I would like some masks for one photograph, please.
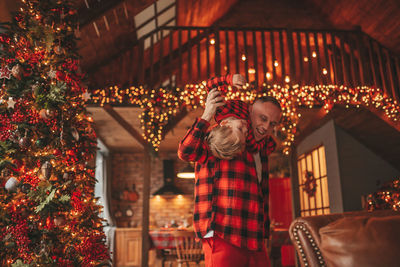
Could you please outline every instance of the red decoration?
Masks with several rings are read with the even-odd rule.
[[[82,193],[79,191],[74,191],[71,197],[71,204],[75,210],[79,212],[83,212],[84,211],[84,207],[82,203]]]
[[[8,66],[4,66],[0,68],[0,79],[11,79],[11,73],[12,75],[11,71]]]

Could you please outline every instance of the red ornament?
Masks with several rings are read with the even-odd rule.
[[[59,149],[55,149],[54,148],[53,153],[55,156],[60,156],[61,154],[61,150]]]
[[[50,216],[46,218],[46,226],[45,228],[49,230],[55,229],[54,228],[55,226],[53,218],[51,218]]]
[[[76,151],[71,149],[72,150],[67,150],[66,154],[69,156],[74,157],[76,156]]]

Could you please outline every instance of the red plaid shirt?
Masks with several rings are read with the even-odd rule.
[[[261,250],[264,246],[264,238],[268,237],[269,231],[268,204],[268,155],[275,149],[275,144],[272,139],[259,143],[257,147],[260,152],[262,171],[262,181],[258,181],[253,154],[253,150],[248,149],[231,160],[224,160],[214,157],[211,153],[205,138],[208,132],[209,122],[198,118],[179,145],[178,156],[183,160],[196,162],[195,169],[195,187],[194,227],[198,238],[201,238],[211,230],[217,235],[234,245],[251,250]],[[243,107],[244,102],[230,101],[223,107],[233,111],[238,107]],[[226,77],[211,79],[219,85],[226,84]],[[243,112],[249,112],[246,107]],[[208,83],[213,85],[216,83]]]

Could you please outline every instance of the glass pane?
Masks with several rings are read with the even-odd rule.
[[[320,177],[319,165],[318,150],[314,150],[312,153],[313,165],[314,172],[314,176],[316,179]]]
[[[322,146],[319,148],[318,155],[319,153],[320,169],[320,175],[322,176],[326,176],[327,172],[326,167],[325,155],[325,151],[324,146]]]
[[[315,196],[311,196],[311,198],[308,194],[306,195],[310,197],[309,198],[310,209],[315,209]]]
[[[302,175],[303,175],[301,160],[299,160],[298,163],[298,172],[299,186],[303,184],[303,179]]]
[[[304,178],[306,167],[306,161],[304,157],[301,162],[302,166],[302,177],[301,184],[304,184]]]
[[[323,207],[322,202],[321,189],[321,185],[320,180],[319,178],[316,182],[316,194],[315,192],[316,200],[316,206],[317,208],[321,208]]]
[[[141,25],[150,19],[150,18],[154,18],[155,14],[155,10],[154,5],[151,5],[145,9],[134,17],[134,19],[136,27],[143,26]],[[142,36],[138,34],[138,39]]]
[[[307,160],[307,166],[306,170],[308,171],[312,171],[312,158],[310,153],[309,156],[308,154],[306,158]]]
[[[328,189],[327,178],[322,178],[321,181],[322,189],[323,201],[324,207],[329,207],[329,196]]]
[[[304,198],[303,191],[303,187],[301,187],[299,188],[300,194],[300,198],[301,210],[304,210],[305,209],[304,204]]]
[[[302,189],[303,194],[304,204],[304,208],[305,210],[309,209],[309,201],[307,193],[303,190]]]
[[[167,7],[175,2],[175,0],[160,0],[156,2],[157,8],[157,12],[161,12],[163,10]]]

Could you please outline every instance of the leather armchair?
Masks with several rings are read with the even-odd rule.
[[[329,267],[353,267],[382,266],[389,267],[400,266],[400,212],[389,210],[380,210],[371,212],[362,211],[323,215],[296,218],[291,224],[289,230],[290,237],[296,249],[302,267],[328,266]]]

